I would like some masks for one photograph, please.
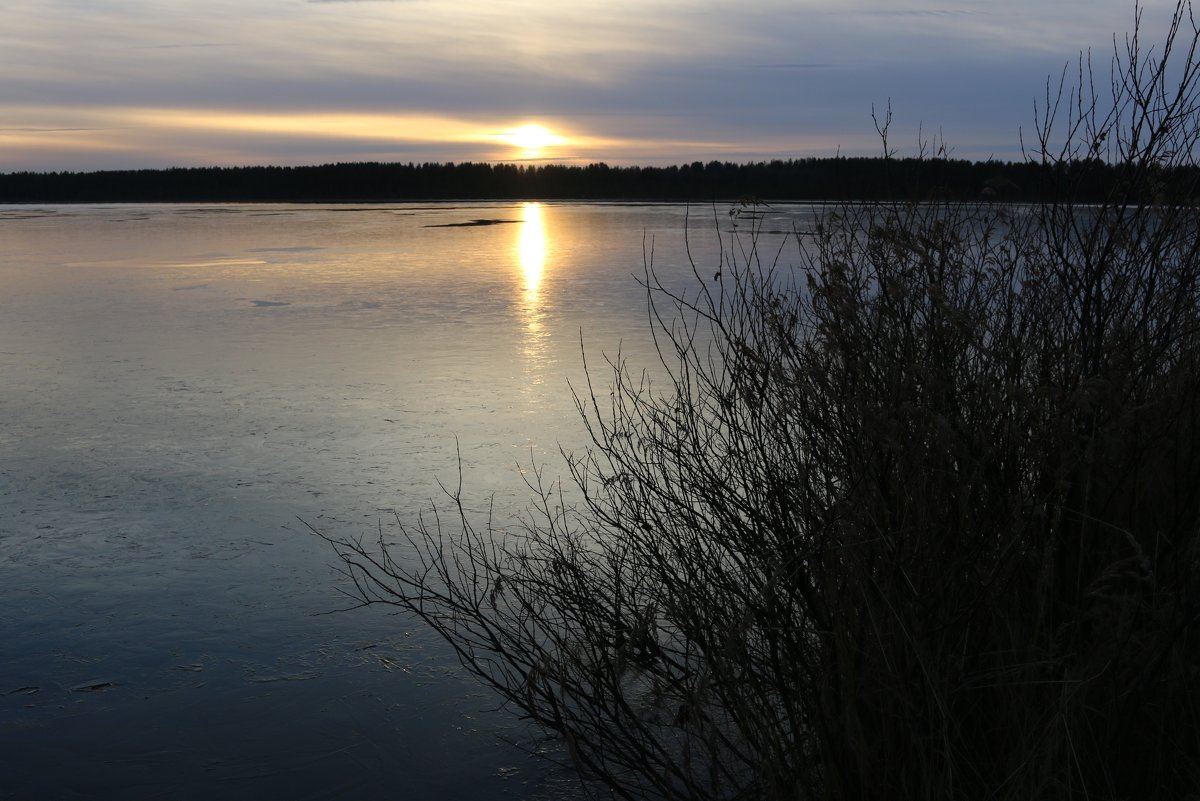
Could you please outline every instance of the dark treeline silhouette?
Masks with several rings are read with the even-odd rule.
[[[1039,201],[1046,186],[1060,185],[1065,169],[1084,200],[1102,200],[1116,188],[1118,168],[1097,159],[1050,166],[1035,162],[973,162],[964,160],[836,157],[746,163],[712,162],[663,167],[615,167],[600,163],[583,166],[554,164],[520,165],[497,163],[352,163],[291,167],[270,166],[182,168],[85,172],[19,172],[0,174],[0,202],[176,202],[223,201],[310,202],[479,199],[701,200],[754,198],[770,200],[967,200]],[[1169,192],[1171,185],[1188,185],[1187,176],[1163,174],[1162,191]]]

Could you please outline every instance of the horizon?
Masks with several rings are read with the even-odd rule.
[[[0,172],[81,172],[202,167],[313,166],[343,163],[513,163],[658,167],[712,161],[739,163],[881,154],[872,114],[893,110],[892,141],[903,157],[918,150],[918,139],[945,141],[953,159],[1019,161],[1021,131],[1033,125],[1033,107],[1052,81],[1088,51],[1102,70],[1117,37],[1134,26],[1134,6],[1126,0],[1045,4],[1024,0],[1000,7],[977,0],[909,6],[895,2],[764,1],[738,10],[710,0],[580,1],[569,9],[536,0],[485,3],[436,0],[184,0],[153,8],[135,0],[112,0],[99,7],[74,0],[49,0],[0,10],[0,114]],[[1173,3],[1142,3],[1146,41],[1154,41],[1165,28]]]

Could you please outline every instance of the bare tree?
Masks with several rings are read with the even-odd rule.
[[[1135,31],[1115,45],[1110,78],[1100,92],[1087,59],[1047,93],[1029,154],[1047,180],[1039,205],[881,203],[830,208],[789,254],[762,254],[753,222],[734,237],[720,265],[697,268],[693,292],[672,293],[646,264],[648,301],[661,361],[656,382],[618,358],[608,362],[608,387],[587,386],[578,403],[593,445],[567,458],[567,487],[532,474],[533,505],[522,526],[500,529],[466,512],[460,490],[450,492],[452,521],[434,511],[406,529],[404,544],[333,539],[358,602],[404,606],[446,638],[466,667],[520,713],[556,736],[591,789],[623,798],[917,799],[1178,798],[1200,789],[1200,260],[1196,144],[1200,131],[1198,29],[1183,1],[1156,51]],[[1072,201],[1103,167],[1121,174],[1102,204],[1083,207]]]

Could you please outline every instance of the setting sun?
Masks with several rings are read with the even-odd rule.
[[[565,143],[566,139],[556,134],[539,124],[529,123],[505,132],[500,138],[505,142],[514,147],[519,149],[525,157],[534,157],[540,155],[544,149]]]

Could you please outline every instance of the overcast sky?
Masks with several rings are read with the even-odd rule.
[[[620,164],[662,164],[714,159],[740,161],[879,152],[870,112],[892,102],[894,143],[903,151],[915,149],[919,128],[941,134],[959,158],[1018,158],[1020,128],[1031,126],[1035,99],[1044,95],[1046,80],[1088,48],[1106,65],[1114,33],[1132,28],[1132,0],[968,0],[929,3],[882,0],[220,0],[5,0],[0,11],[0,172],[211,165],[324,163],[340,161],[465,161],[533,159]],[[1174,3],[1145,2],[1145,32],[1157,40]],[[511,132],[529,124],[543,127],[541,147],[517,144]]]

